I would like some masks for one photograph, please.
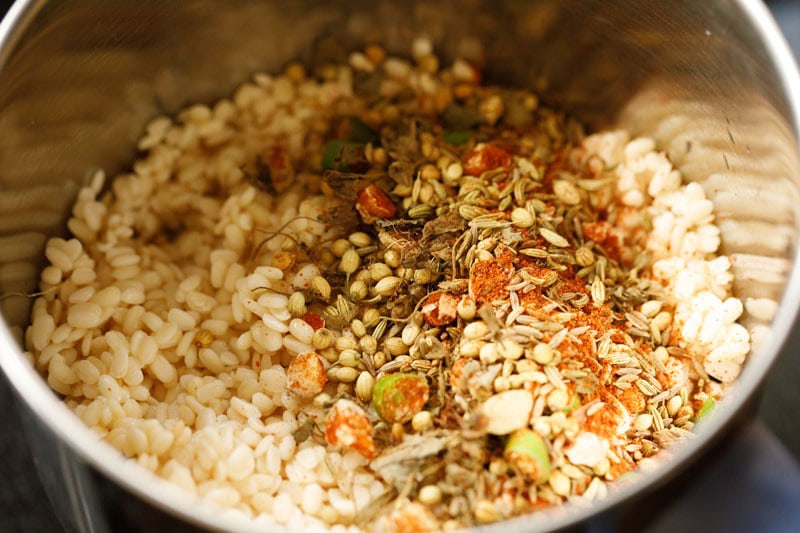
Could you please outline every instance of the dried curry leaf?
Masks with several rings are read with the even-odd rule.
[[[274,146],[265,153],[256,158],[253,170],[249,172],[245,169],[244,173],[246,180],[259,189],[274,195],[286,191],[294,182],[295,173],[286,153],[285,149],[279,146]]]
[[[460,216],[458,212],[453,211],[442,215],[426,223],[423,229],[422,239],[426,240],[436,236],[452,232],[456,232],[460,234],[464,231],[467,226],[467,222]]]
[[[247,181],[258,189],[273,195],[278,193],[272,183],[272,177],[270,167],[262,162],[260,158],[256,160],[254,172],[245,172],[244,175]]]
[[[413,181],[416,167],[415,164],[407,160],[395,160],[388,166],[388,174],[398,185],[411,186]]]
[[[396,125],[384,127],[381,133],[381,143],[386,150],[390,157],[396,160],[415,161],[419,159],[420,155],[420,144],[419,140],[420,122],[417,118],[405,118]]]
[[[336,195],[338,197],[348,202],[354,202],[356,198],[358,191],[370,183],[363,174],[333,170],[328,170],[323,175],[323,179]]]
[[[439,461],[438,454],[455,445],[459,440],[457,432],[444,430],[420,434],[409,435],[399,444],[385,450],[370,463],[370,467],[382,477],[400,490],[410,475],[420,471],[429,461]]]
[[[352,205],[340,205],[329,209],[324,213],[316,217],[319,221],[327,226],[339,229],[342,234],[349,234],[356,230],[360,224],[360,220],[356,211]]]
[[[303,442],[308,439],[311,435],[316,425],[314,419],[309,416],[293,434],[295,441],[299,444]]]

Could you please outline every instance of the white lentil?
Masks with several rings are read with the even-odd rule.
[[[77,328],[94,328],[100,326],[102,320],[103,308],[98,304],[90,302],[76,304],[68,309],[67,322],[70,326]]]
[[[311,345],[314,332],[314,328],[302,319],[293,319],[289,324],[289,331],[298,341],[307,345]]]

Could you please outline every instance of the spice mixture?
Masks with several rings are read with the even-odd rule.
[[[435,530],[489,523],[569,500],[602,498],[609,483],[684,436],[738,374],[749,347],[749,332],[736,322],[743,304],[731,295],[730,259],[716,254],[720,241],[710,202],[698,184],[686,184],[651,140],[614,132],[584,136],[578,123],[542,106],[531,92],[480,86],[480,71],[461,59],[442,69],[429,41],[417,39],[412,62],[388,56],[377,45],[352,54],[347,66],[324,65],[311,75],[295,63],[279,76],[259,75],[213,107],[198,105],[152,122],[138,145],[144,155],[102,195],[102,173],[81,191],[69,223],[73,239],[51,239],[26,341],[31,359],[79,417],[101,437],[146,468],[215,504],[238,510],[265,524],[278,522],[297,529]]]

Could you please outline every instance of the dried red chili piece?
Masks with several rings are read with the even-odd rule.
[[[490,145],[484,145],[483,147],[477,148],[468,154],[464,160],[463,169],[464,174],[479,177],[485,172],[499,168],[510,169],[513,162],[513,158],[511,154],[502,148]]]
[[[369,224],[381,219],[389,219],[395,216],[396,212],[396,207],[389,197],[376,185],[371,184],[358,191],[355,203],[356,210],[359,212],[364,222]]]
[[[320,329],[325,326],[325,322],[323,318],[319,314],[310,312],[305,314],[302,318],[305,322],[311,326],[315,331]]]

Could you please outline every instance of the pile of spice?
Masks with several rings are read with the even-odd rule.
[[[151,471],[218,505],[239,510],[259,523],[309,529],[437,530],[494,522],[572,499],[593,499],[604,496],[607,484],[686,435],[737,376],[749,348],[749,331],[737,323],[743,304],[731,295],[730,260],[716,254],[720,241],[710,202],[699,185],[686,184],[653,142],[615,131],[585,137],[578,123],[541,105],[531,92],[481,86],[479,69],[461,59],[442,69],[427,39],[415,40],[412,61],[389,57],[376,45],[350,55],[349,65],[321,65],[310,76],[296,63],[278,77],[261,75],[212,107],[192,106],[173,119],[156,118],[138,145],[146,154],[101,197],[102,173],[81,192],[68,225],[75,238],[51,240],[26,342],[33,361],[81,419],[104,439]]]

